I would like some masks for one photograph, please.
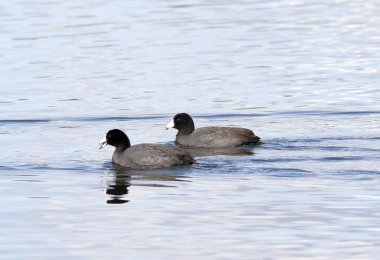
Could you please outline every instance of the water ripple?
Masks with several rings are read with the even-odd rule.
[[[264,117],[283,116],[281,117],[292,116],[304,117],[315,116],[326,116],[324,117],[333,116],[359,116],[376,115],[380,114],[380,111],[286,111],[288,112],[264,113],[249,113],[245,114],[241,113],[221,114],[190,114],[195,118],[207,118],[211,119],[216,118],[241,118]],[[81,121],[85,122],[88,121],[92,122],[105,121],[122,121],[141,120],[164,119],[172,118],[175,114],[175,113],[171,114],[148,115],[134,116],[114,116],[92,117],[69,117],[51,118],[47,119],[43,118],[29,119],[1,119],[0,123],[6,124],[21,123],[38,123],[42,122],[65,121]],[[68,99],[57,100],[59,101],[76,101],[81,100],[76,98],[72,98]]]

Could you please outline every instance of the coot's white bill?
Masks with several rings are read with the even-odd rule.
[[[107,142],[106,137],[105,137],[99,142],[100,146],[99,149],[101,149],[105,147],[108,143]]]
[[[173,120],[166,126],[166,130],[170,129],[168,128],[173,128],[175,125],[174,120]]]

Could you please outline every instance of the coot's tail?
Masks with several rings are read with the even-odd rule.
[[[196,160],[190,155],[187,154],[183,155],[181,159],[183,160],[184,164],[189,165],[195,164],[196,162]]]
[[[261,143],[261,138],[257,136],[252,133],[252,135],[249,140],[246,144],[251,145],[253,145]]]

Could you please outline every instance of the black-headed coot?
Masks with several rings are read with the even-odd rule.
[[[173,120],[166,126],[166,129],[173,128],[178,129],[178,132],[176,136],[176,143],[182,145],[192,147],[217,148],[235,147],[238,146],[256,144],[260,141],[260,138],[254,134],[251,130],[245,128],[231,127],[216,127],[218,126],[203,127],[195,129],[193,120],[189,114],[181,113],[174,116]]]
[[[99,150],[108,144],[113,146],[116,148],[113,155],[112,160],[114,163],[122,166],[135,169],[154,168],[162,168],[185,165],[191,165],[196,161],[186,152],[176,147],[160,144],[140,144],[131,146],[128,136],[122,131],[118,129],[114,129],[107,132],[105,139],[101,140]]]

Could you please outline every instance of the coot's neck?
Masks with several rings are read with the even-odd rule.
[[[120,143],[116,146],[116,151],[121,152],[122,152],[131,146],[129,138],[127,136],[123,136]]]
[[[185,125],[181,126],[181,127],[178,131],[177,135],[187,135],[191,134],[194,130],[195,128],[193,120],[192,119],[188,121]]]

